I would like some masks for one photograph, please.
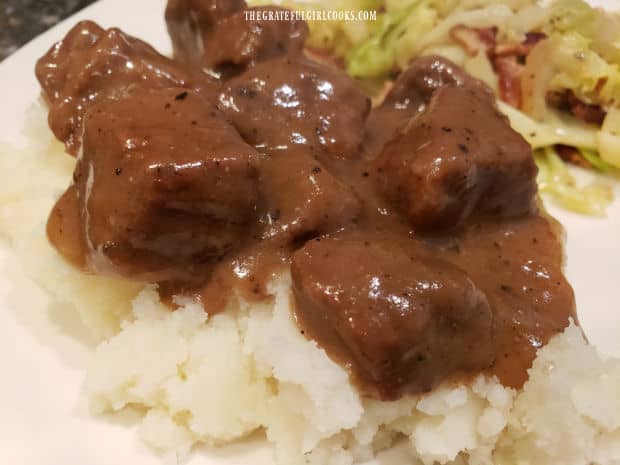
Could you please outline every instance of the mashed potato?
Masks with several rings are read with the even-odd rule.
[[[410,396],[391,403],[360,398],[349,382],[346,371],[329,359],[323,350],[300,334],[292,318],[288,274],[271,282],[271,300],[256,305],[233,297],[226,312],[209,318],[197,303],[180,299],[181,308],[173,313],[160,302],[155,288],[115,279],[84,275],[68,266],[46,241],[44,227],[49,210],[70,179],[73,162],[49,136],[41,107],[31,110],[31,147],[18,153],[8,147],[0,148],[0,167],[10,175],[0,184],[0,231],[27,266],[33,278],[58,301],[73,306],[84,323],[100,341],[85,380],[94,413],[118,411],[128,406],[140,406],[146,411],[138,433],[150,446],[176,457],[187,457],[195,444],[215,446],[241,438],[260,428],[274,445],[278,465],[470,464],[475,465],[620,465],[620,360],[603,359],[585,340],[579,328],[572,324],[540,351],[521,392],[505,388],[493,378],[480,376],[468,385],[446,385],[425,396]]]

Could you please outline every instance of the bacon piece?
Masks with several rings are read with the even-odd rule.
[[[516,108],[520,108],[522,103],[521,80],[521,74],[524,66],[518,62],[518,58],[514,56],[496,57],[493,61],[494,68],[499,78],[499,86],[500,98],[505,102]]]
[[[535,45],[547,38],[546,34],[538,32],[528,32],[522,42],[518,43],[509,42],[497,45],[494,50],[494,56],[516,56],[523,60],[529,54]]]
[[[453,40],[463,48],[468,55],[474,56],[480,52],[486,53],[493,65],[496,73],[499,79],[500,95],[501,99],[513,106],[518,108],[521,103],[520,77],[522,66],[519,64],[514,56],[505,56],[496,57],[496,49],[505,47],[504,54],[509,50],[505,46],[497,44],[497,28],[473,28],[463,25],[456,25],[450,31],[450,35]],[[515,44],[509,44],[512,55],[515,49]],[[521,44],[516,44],[517,47],[521,47]]]
[[[526,45],[530,47],[530,49],[535,45],[542,40],[548,38],[547,34],[546,34],[542,32],[527,32],[525,36],[525,38],[522,42],[523,45]]]
[[[582,121],[599,126],[601,126],[605,118],[606,114],[605,110],[599,105],[588,104],[582,101],[576,96],[572,90],[566,90],[562,92],[549,92],[546,97],[547,103],[551,106],[571,114]]]
[[[560,144],[556,144],[554,148],[559,157],[563,160],[574,165],[584,168],[588,169],[592,168],[591,163],[584,158],[578,150],[574,147]]]
[[[545,33],[535,32],[528,32],[521,43],[511,43],[497,44],[498,27],[482,28],[473,28],[458,24],[451,29],[450,36],[457,44],[461,45],[468,55],[473,56],[482,51],[486,53],[490,60],[499,79],[500,98],[507,103],[517,108],[521,108],[522,94],[520,80],[525,59],[535,45],[547,37]]]
[[[522,95],[521,78],[526,58],[530,53],[536,44],[547,38],[546,34],[537,32],[528,32],[521,43],[510,43],[500,44],[495,47],[492,60],[494,67],[499,79],[500,95],[501,99],[507,103],[517,108],[521,108],[523,100]]]
[[[588,123],[596,125],[600,127],[602,125],[606,115],[606,112],[598,105],[587,104],[574,97],[571,101],[571,113],[576,117]]]
[[[457,43],[462,46],[468,55],[475,56],[478,52],[482,51],[490,55],[492,54],[496,46],[496,40],[498,29],[497,27],[483,28],[473,28],[463,25],[455,25],[450,31],[450,37]]]

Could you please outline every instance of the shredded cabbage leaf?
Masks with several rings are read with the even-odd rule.
[[[597,135],[597,148],[601,159],[607,163],[620,168],[620,109],[615,107],[609,109],[606,117],[603,123],[601,130]]]
[[[578,186],[576,179],[571,173],[566,165],[550,146],[535,152],[535,159],[539,169],[537,181],[540,191],[549,194],[555,202],[567,209],[583,214],[603,217],[607,208],[613,201],[613,189],[609,184],[602,181],[593,182],[584,186]]]
[[[366,40],[353,49],[346,56],[347,70],[352,76],[357,77],[371,78],[388,74],[395,69],[400,56],[410,57],[415,55],[417,42],[419,38],[433,29],[437,16],[437,12],[429,6],[430,1],[418,0],[396,10],[387,12],[379,17],[377,31]],[[412,27],[419,33],[415,35],[407,33]]]
[[[620,101],[620,67],[618,63],[607,61],[590,47],[591,40],[577,32],[572,31],[560,35],[556,33],[552,34],[550,39],[551,47],[548,65],[554,68],[553,77],[549,84],[549,90],[571,89],[582,100],[586,102],[600,104],[606,107]]]

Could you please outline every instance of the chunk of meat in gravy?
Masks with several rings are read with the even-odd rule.
[[[204,44],[218,21],[246,7],[246,2],[242,0],[168,0],[165,12],[165,16],[167,27],[173,46],[174,57],[181,62],[190,65],[200,65],[204,55]]]
[[[462,224],[471,216],[514,217],[528,214],[535,209],[536,179],[537,171],[529,144],[511,128],[505,116],[499,113],[494,104],[493,98],[488,91],[474,87],[446,86],[435,92],[427,109],[409,122],[385,147],[375,162],[380,190],[406,214],[416,230],[431,230],[455,227]]]
[[[279,21],[264,19],[262,15],[272,14],[283,16],[292,14],[291,10],[271,6],[269,7],[256,7],[240,11],[218,22],[204,44],[204,53],[203,66],[211,70],[218,76],[227,77],[237,74],[259,62],[280,56],[301,56],[305,40],[308,34],[308,24],[304,21],[295,19]]]
[[[530,215],[510,220],[485,221],[472,224],[443,244],[432,244],[435,256],[450,262],[465,270],[487,297],[494,314],[494,341],[496,360],[491,371],[506,386],[520,388],[527,379],[527,371],[530,367],[538,349],[547,343],[552,336],[564,330],[568,324],[570,318],[577,322],[573,289],[562,274],[563,251],[561,243],[558,239],[559,225],[552,219],[536,215]]]
[[[362,201],[348,184],[331,172],[309,153],[297,147],[284,151],[275,151],[262,157],[260,162],[258,222],[252,232],[248,231],[248,236],[253,235],[253,239],[245,243],[242,249],[234,252],[215,267],[208,281],[197,293],[207,312],[215,313],[224,308],[230,291],[233,290],[251,300],[268,296],[267,284],[278,273],[288,269],[291,253],[309,239],[345,229],[357,221],[363,209]]]
[[[104,30],[93,22],[83,21],[73,27],[63,40],[54,45],[36,64],[36,75],[51,105],[48,119],[50,127],[57,138],[65,143],[68,152],[74,155],[78,152],[81,143],[82,119],[86,110],[95,102],[103,98],[118,98],[130,85],[138,85],[142,87],[169,87],[174,86],[200,89],[207,93],[211,86],[205,77],[196,77],[182,70],[171,60],[161,55],[148,44],[130,36],[115,28]]]
[[[354,81],[342,71],[304,59],[278,58],[260,63],[243,74],[229,81],[219,99],[219,106],[245,139],[259,149],[272,151],[297,146],[302,146],[316,153],[324,152],[332,156],[351,159],[359,156],[364,133],[364,123],[370,109],[370,102]]]
[[[261,168],[261,192],[266,202],[266,210],[263,220],[265,224],[264,237],[289,244],[294,241],[302,243],[309,238],[336,231],[348,225],[360,214],[362,207],[360,200],[349,186],[334,176],[317,160],[310,154],[295,148],[284,151],[274,151],[268,160],[263,161]]]
[[[388,241],[367,236],[366,240],[336,239],[312,240],[294,254],[292,262],[293,288],[296,299],[296,316],[307,333],[340,362],[352,367],[352,373],[363,394],[384,399],[396,399],[405,394],[429,391],[440,382],[463,374],[474,375],[492,365],[494,358],[492,339],[493,314],[485,296],[465,272],[448,262],[415,254]]]
[[[118,100],[105,100],[92,107],[85,117],[84,147],[74,175],[75,185],[71,189],[78,200],[64,202],[79,207],[79,212],[66,212],[55,208],[48,223],[48,234],[53,244],[65,243],[67,234],[77,235],[71,229],[71,215],[79,215],[82,225],[83,243],[86,247],[88,270],[100,273],[114,273],[140,280],[159,281],[175,279],[192,280],[212,262],[220,258],[240,243],[245,236],[248,225],[254,221],[257,197],[256,151],[244,142],[213,106],[195,92],[179,88],[161,90],[143,89],[135,90]]]
[[[196,291],[192,290],[211,314],[220,311],[225,307],[231,290],[251,300],[269,297],[268,283],[280,273],[288,269],[291,253],[309,239],[347,228],[356,222],[363,209],[363,204],[350,185],[331,172],[310,153],[294,146],[288,150],[277,150],[262,156],[260,161],[258,221],[246,235],[252,239],[245,242],[243,248],[230,254],[216,266],[205,285]]]
[[[381,104],[373,109],[368,119],[366,148],[369,153],[376,154],[391,137],[414,116],[425,110],[433,94],[437,89],[449,85],[457,86],[484,87],[484,84],[468,75],[464,70],[445,58],[437,56],[426,56],[414,60],[409,67],[398,76]]]
[[[54,44],[50,49],[36,64],[35,73],[45,95],[50,103],[55,103],[60,99],[66,82],[78,70],[73,68],[75,64],[74,56],[87,54],[100,38],[105,34],[105,30],[94,22],[86,20],[78,23],[72,28],[62,40]]]

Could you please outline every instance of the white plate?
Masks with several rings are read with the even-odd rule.
[[[71,325],[71,318],[54,317],[46,310],[45,297],[33,284],[28,296],[29,306],[8,299],[10,282],[22,279],[20,271],[4,257],[4,266],[0,272],[0,408],[0,464],[15,465],[160,465],[161,460],[139,443],[128,427],[135,424],[137,416],[129,414],[122,417],[94,418],[89,415],[80,393],[81,383],[90,352],[88,341],[81,338],[79,324]],[[606,219],[587,218],[548,206],[550,210],[567,228],[567,275],[576,292],[580,320],[590,340],[606,353],[620,355],[620,319],[617,315],[620,282],[620,202],[616,201]],[[117,26],[149,42],[164,53],[169,53],[170,47],[163,20],[164,0],[102,0],[34,40],[0,65],[0,139],[19,146],[25,142],[21,134],[25,111],[38,96],[40,90],[33,73],[35,61],[79,19],[91,18],[104,26]],[[270,450],[260,439],[215,451],[198,451],[191,459],[191,465],[270,464]],[[597,0],[597,4],[617,8],[617,0]],[[11,173],[0,173],[0,179]]]

